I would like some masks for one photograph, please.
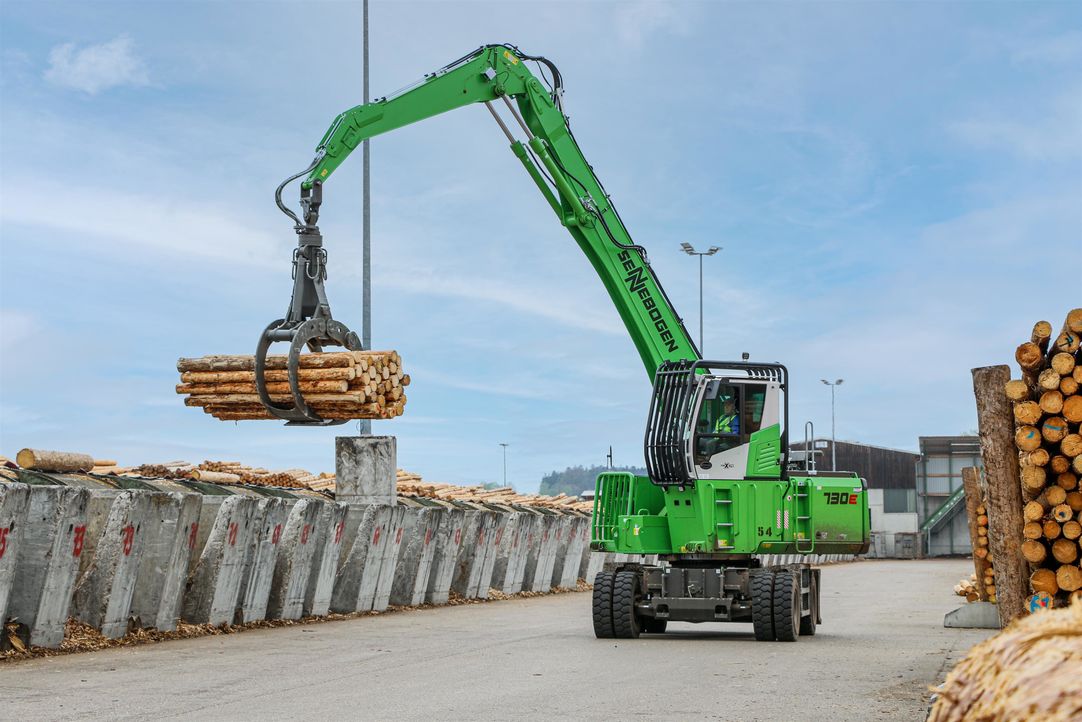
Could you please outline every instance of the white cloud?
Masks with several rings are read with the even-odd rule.
[[[74,43],[68,43],[52,48],[49,57],[50,64],[44,75],[46,80],[58,86],[82,91],[91,95],[114,87],[127,86],[145,86],[151,84],[144,61],[135,54],[133,41],[124,34],[110,41],[78,49]]]
[[[275,266],[281,264],[280,244],[286,236],[258,230],[255,223],[244,221],[240,213],[198,202],[52,181],[29,177],[22,181],[17,203],[6,197],[0,208],[0,224],[17,223],[76,234],[80,237],[94,236],[107,238],[111,242],[98,246],[103,254],[128,254],[133,246],[138,247],[141,257],[152,251],[190,260],[201,258],[249,266]],[[125,244],[122,249],[113,242]]]
[[[640,47],[649,36],[660,31],[668,31],[682,34],[687,32],[689,26],[687,15],[690,11],[688,6],[679,7],[672,3],[661,0],[640,0],[636,2],[626,2],[619,5],[616,17],[616,24],[620,38],[627,44],[633,47]]]
[[[558,322],[566,326],[606,334],[623,334],[624,330],[615,314],[584,307],[582,299],[563,293],[559,298],[549,290],[475,278],[452,278],[435,271],[413,267],[407,272],[391,270],[381,271],[379,278],[374,280],[378,285],[406,292],[472,300],[496,304]]]
[[[998,116],[988,116],[970,119],[952,124],[949,129],[959,138],[973,146],[998,151],[1008,151],[1028,160],[1046,161],[1065,160],[1075,163],[1082,152],[1082,94],[1082,88],[1072,87],[1069,91],[1059,94],[1028,117],[1019,117],[1018,106]],[[1023,106],[1021,112],[1033,111]]]

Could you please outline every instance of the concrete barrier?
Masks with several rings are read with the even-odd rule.
[[[238,595],[238,604],[234,617],[235,623],[245,623],[265,619],[281,540],[293,500],[278,498],[266,498],[257,501],[257,510],[253,518],[254,531],[250,538],[246,552],[242,583]]]
[[[299,499],[291,508],[279,545],[267,608],[267,617],[273,619],[298,619],[302,617],[306,591],[316,549],[315,530],[325,503],[309,499]]]
[[[375,599],[376,589],[394,507],[387,505],[350,506],[346,520],[344,546],[348,550],[340,562],[331,599],[331,610],[338,613],[346,613],[371,610]]]
[[[29,642],[35,646],[56,647],[62,642],[80,559],[86,542],[86,515],[89,493],[84,489],[56,486],[32,486],[30,490],[25,526],[21,535],[13,582],[8,604],[8,616],[29,629]]]
[[[339,559],[341,555],[346,519],[349,507],[342,503],[326,502],[318,522],[312,570],[310,574],[302,613],[306,616],[325,616],[329,610]]]
[[[532,558],[532,567],[528,562],[524,584],[524,589],[528,591],[541,592],[547,592],[551,587],[551,583],[556,551],[559,543],[557,532],[563,524],[563,517],[555,514],[547,514],[539,518],[540,524],[534,535],[534,543],[537,549],[537,556]]]
[[[128,633],[130,607],[135,591],[145,539],[150,532],[149,522],[156,520],[155,507],[170,502],[168,495],[146,492],[126,491],[111,497],[112,504],[100,536],[96,542],[93,557],[78,581],[73,594],[73,616],[98,630],[107,638],[114,639],[122,637]]]
[[[587,545],[586,558],[579,576],[592,585],[595,578],[598,573],[604,570],[608,555],[604,552],[590,550]]]
[[[581,516],[569,516],[566,523],[564,548],[558,558],[553,577],[553,585],[564,588],[575,588],[578,582],[584,544],[588,541],[586,536],[589,526],[589,518]]]
[[[517,539],[521,526],[521,520],[525,513],[513,510],[508,512],[503,533],[497,541],[495,559],[490,583],[492,588],[504,591],[508,583],[509,573],[513,575],[515,567],[518,561],[517,557],[523,549],[517,544]]]
[[[501,591],[506,594],[514,594],[522,591],[530,553],[532,535],[540,523],[540,516],[532,512],[520,512],[520,516],[512,538],[513,552],[508,561],[508,569]]]
[[[487,536],[483,541],[478,553],[482,555],[476,586],[476,598],[487,599],[491,588],[494,568],[498,553],[498,548],[506,533],[510,515],[505,512],[496,511]]]
[[[457,559],[461,549],[466,529],[466,511],[456,507],[443,508],[437,535],[428,587],[426,591],[425,601],[430,604],[446,604],[449,599],[449,593],[456,569]]]
[[[445,510],[437,507],[418,507],[416,508],[405,508],[402,526],[404,535],[391,592],[390,603],[397,605],[417,605],[424,602],[428,590],[439,529]]]
[[[136,587],[131,602],[130,615],[138,626],[155,628],[165,631],[175,630],[180,614],[190,557],[195,546],[201,499],[200,495],[171,492],[152,494],[151,508],[143,528],[143,546]]]
[[[233,621],[244,576],[246,558],[252,535],[258,531],[256,520],[259,509],[257,499],[245,496],[233,495],[222,500],[194,569],[188,581],[183,608],[183,619],[193,623],[208,623],[218,625]]]
[[[466,532],[456,564],[456,569],[451,588],[453,592],[465,598],[478,598],[481,584],[487,584],[488,580],[481,580],[488,551],[488,546],[493,538],[492,532],[496,521],[496,513],[488,510],[472,510],[467,512]]]
[[[15,576],[15,567],[20,545],[20,540],[26,520],[26,512],[31,489],[25,484],[10,484],[0,483],[0,628],[7,621],[8,604]]]
[[[403,526],[407,509],[401,506],[393,506],[391,510],[388,535],[380,563],[380,569],[376,584],[375,593],[371,608],[375,611],[381,611],[386,610],[390,603],[390,597],[394,582],[395,574],[404,536],[404,530]]]

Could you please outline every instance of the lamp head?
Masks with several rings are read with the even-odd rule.
[[[710,247],[706,253],[706,255],[711,256],[718,252],[718,251],[723,249],[721,247],[713,246],[711,247]]]
[[[680,244],[680,245],[684,252],[690,255],[694,255],[695,251],[692,245],[685,242]]]

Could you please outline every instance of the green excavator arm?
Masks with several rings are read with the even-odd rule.
[[[508,45],[487,45],[443,68],[396,95],[355,107],[338,115],[318,145],[315,158],[302,183],[302,195],[317,190],[364,140],[467,105],[484,103],[511,143],[512,149],[562,224],[567,228],[603,282],[638,351],[651,381],[662,362],[700,359],[700,353],[650,267],[644,248],[635,244],[573,136],[560,105],[562,90],[559,71],[544,58],[529,56]],[[552,87],[548,89],[526,65],[532,60],[552,73]],[[517,121],[510,126],[523,134],[525,140],[517,140],[500,113],[506,108]]]

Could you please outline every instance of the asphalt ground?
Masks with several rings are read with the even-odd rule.
[[[585,719],[856,720],[921,720],[928,709],[928,686],[938,683],[969,647],[991,634],[987,631],[944,629],[942,616],[961,602],[950,590],[973,569],[968,559],[966,560],[864,561],[823,568],[823,623],[816,636],[789,643],[755,642],[749,624],[671,624],[669,633],[628,640],[595,640],[590,622],[590,593],[578,593],[402,612],[343,621],[256,631],[0,664],[0,717],[11,719],[197,719],[201,720],[356,719]]]

